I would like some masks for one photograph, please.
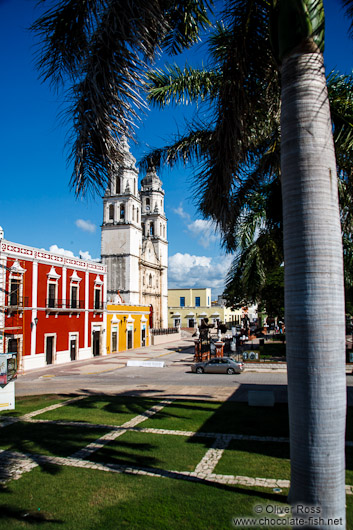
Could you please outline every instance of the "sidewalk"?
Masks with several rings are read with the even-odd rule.
[[[24,376],[30,374],[49,375],[59,375],[61,371],[73,370],[79,374],[100,373],[121,367],[125,367],[129,360],[138,360],[142,361],[157,360],[163,360],[163,358],[174,353],[185,354],[189,356],[188,360],[192,361],[194,350],[194,343],[192,339],[181,339],[181,340],[160,345],[143,347],[91,358],[82,360],[71,361],[67,363],[53,364],[43,367],[18,373],[18,377]],[[171,362],[180,362],[179,358],[178,360]]]

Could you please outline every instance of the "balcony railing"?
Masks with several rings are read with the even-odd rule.
[[[84,300],[71,300],[67,305],[67,307],[69,307],[72,309],[84,309]]]
[[[15,308],[28,307],[29,307],[29,298],[27,297],[10,296],[8,298],[8,307],[15,309]]]
[[[84,300],[74,300],[68,301],[65,299],[46,298],[46,308],[51,309],[84,309]]]
[[[49,308],[57,309],[66,308],[66,300],[64,299],[63,299],[50,298],[46,299],[46,307]]]
[[[163,335],[174,334],[178,333],[179,329],[176,327],[172,327],[174,328],[162,328],[160,329],[156,328],[152,328],[151,330],[151,334],[154,335]]]

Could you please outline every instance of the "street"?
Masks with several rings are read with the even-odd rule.
[[[165,366],[161,368],[126,366],[126,362],[134,354],[120,354],[60,365],[52,365],[40,370],[31,371],[19,376],[16,382],[16,396],[32,395],[53,393],[58,394],[94,393],[127,394],[187,398],[246,401],[248,390],[270,389],[274,391],[276,402],[287,402],[287,375],[284,369],[279,370],[260,371],[256,368],[248,366],[244,372],[238,375],[214,374],[197,374],[191,373],[190,367],[193,357],[190,350],[177,351],[169,347],[153,353],[147,351],[143,358],[164,361]],[[353,404],[352,399],[353,375],[347,375],[347,385],[349,389],[349,404]]]

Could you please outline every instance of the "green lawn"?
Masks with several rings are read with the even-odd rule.
[[[25,423],[19,422],[1,429],[0,444],[0,449],[8,449],[12,451],[35,453],[47,455],[64,456],[69,456],[97,439],[107,432],[107,430],[92,428],[83,428],[72,426]]]
[[[0,490],[0,527],[7,530],[32,529],[97,530],[138,529],[175,530],[189,528],[197,530],[232,529],[232,516],[254,516],[253,506],[285,503],[287,491],[275,493],[272,489],[224,485],[167,478],[125,474],[45,464],[23,474],[19,480],[13,480]],[[129,397],[96,396],[87,398],[35,417],[67,421],[85,421],[86,426],[43,423],[27,423],[20,421],[0,429],[0,449],[48,455],[69,456],[104,435],[110,429],[94,428],[93,423],[119,425],[157,404],[160,400]],[[268,436],[288,436],[287,406],[278,404],[273,408],[257,408],[234,402],[183,401],[174,402],[152,417],[139,424],[139,428],[158,428],[210,433],[229,433]],[[214,442],[214,437],[182,436],[136,431],[126,432],[89,456],[91,462],[178,471],[193,471]],[[290,478],[289,444],[280,442],[232,440],[213,471],[218,474],[283,479]],[[61,397],[48,396],[43,398],[18,399],[16,415],[45,407],[59,401]],[[347,484],[353,484],[353,447],[347,447]],[[347,529],[353,530],[353,496],[347,496]],[[350,408],[347,426],[348,439],[352,440],[350,421],[352,413]]]
[[[30,396],[26,397],[16,398],[15,405],[15,410],[0,411],[0,423],[2,418],[9,416],[16,416],[16,417],[32,412],[36,410],[42,409],[55,404],[66,401],[73,398],[78,396],[60,396],[53,394],[55,395],[34,396]]]
[[[76,421],[99,424],[106,424],[119,426],[145,411],[160,402],[154,399],[114,396],[91,396],[84,399],[54,410],[52,410],[35,417],[38,419]]]
[[[271,492],[259,489],[202,484],[165,478],[116,474],[98,471],[67,468],[53,468],[44,470],[37,468],[26,474],[18,481],[13,481],[2,494],[3,500],[0,506],[0,527],[9,530],[30,529],[101,530],[115,530],[123,528],[131,530],[167,529],[180,530],[190,529],[197,530],[228,530],[232,528],[231,523],[232,517],[242,515],[253,515],[253,506],[259,504],[278,504],[286,500],[283,494],[275,495]]]
[[[144,427],[183,430],[193,430],[193,431],[268,436],[288,436],[288,413],[286,404],[276,404],[273,408],[251,407],[244,403],[230,402],[179,401],[175,401],[144,423]]]
[[[117,464],[146,467],[158,468],[166,470],[185,471],[194,471],[196,466],[214,442],[214,438],[195,438],[191,444],[188,437],[180,436],[151,434],[135,432],[128,432],[121,436],[115,441],[110,443],[103,448],[92,455],[89,459],[98,462],[109,462]]]
[[[213,472],[221,474],[238,475],[263,478],[290,479],[289,443],[280,443],[245,441],[239,441],[233,440],[225,450],[221,459]]]

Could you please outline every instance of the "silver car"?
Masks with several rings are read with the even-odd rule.
[[[237,373],[240,374],[244,369],[244,363],[235,361],[233,359],[227,358],[214,358],[209,361],[205,362],[199,362],[191,366],[191,371],[195,373],[222,373],[233,374]]]

